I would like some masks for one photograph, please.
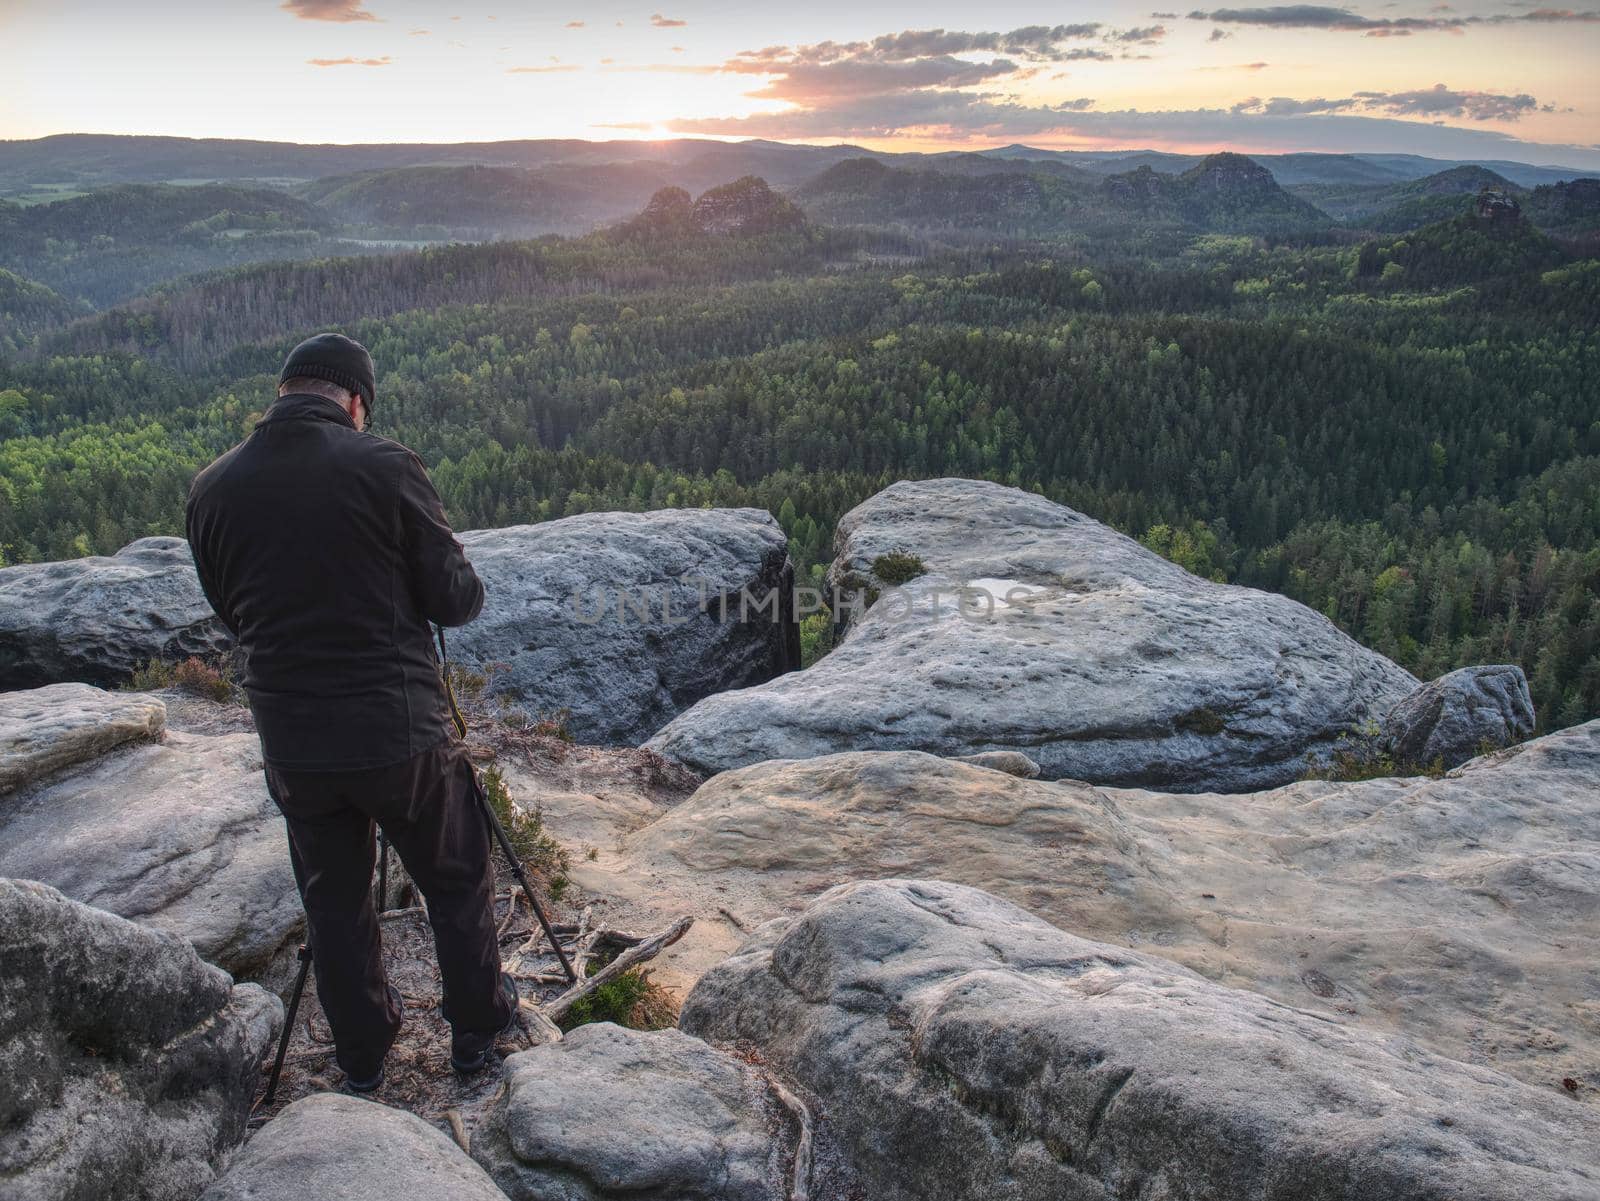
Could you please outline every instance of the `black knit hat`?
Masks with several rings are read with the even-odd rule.
[[[374,401],[375,371],[372,359],[366,348],[356,341],[337,333],[315,335],[297,345],[286,358],[279,379],[279,384],[296,377],[307,377],[326,380],[346,389],[360,393],[370,415]]]

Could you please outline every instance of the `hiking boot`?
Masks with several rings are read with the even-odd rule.
[[[501,974],[500,987],[510,1006],[510,1016],[502,1029],[491,1032],[454,1032],[452,1036],[451,1066],[459,1072],[469,1074],[481,1071],[488,1063],[496,1041],[514,1028],[518,1018],[519,996],[515,980],[509,975]]]
[[[384,1070],[381,1064],[376,1074],[366,1080],[359,1081],[347,1076],[346,1086],[350,1092],[358,1094],[365,1094],[373,1092],[380,1088],[384,1082]]]

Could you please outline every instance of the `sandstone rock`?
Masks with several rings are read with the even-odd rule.
[[[258,1078],[258,1065],[282,1021],[281,1003],[255,985],[234,985],[225,972],[201,962],[187,942],[71,901],[42,884],[0,879],[0,1142],[0,1194],[8,1201],[98,1201],[110,1197],[165,1201],[190,1201],[212,1177],[217,1160],[242,1137]]]
[[[1026,755],[1016,751],[994,751],[956,757],[957,761],[968,763],[1025,779],[1036,779],[1041,775],[1039,765]]]
[[[1517,664],[1462,668],[1423,684],[1391,710],[1383,722],[1380,741],[1398,764],[1429,765],[1439,761],[1447,768],[1455,767],[1488,749],[1499,749],[1531,736],[1535,728],[1534,708],[1525,674]]]
[[[123,681],[148,661],[220,654],[231,647],[231,637],[215,618],[198,585],[187,543],[179,537],[150,537],[133,542],[114,555],[0,568],[0,688],[31,688],[56,682],[78,681],[107,686]]]
[[[755,684],[799,665],[798,631],[792,618],[793,575],[784,534],[771,515],[753,508],[586,514],[538,525],[463,532],[459,536],[487,588],[486,606],[477,621],[450,636],[451,658],[478,670],[495,667],[493,690],[537,717],[568,710],[567,728],[582,742],[635,746],[681,710],[713,692]],[[68,680],[110,685],[124,681],[146,661],[220,654],[231,644],[201,593],[187,545],[181,538],[146,538],[111,556],[0,569],[0,687],[25,688]]]
[[[698,923],[664,970],[691,982],[763,921],[787,915],[841,881],[904,876],[936,877],[987,889],[1078,935],[1158,953],[1214,979],[1388,1035],[1405,1035],[1451,1058],[1476,1061],[1545,1088],[1580,1081],[1579,1100],[1600,1103],[1600,725],[1598,720],[1480,759],[1444,777],[1301,783],[1257,794],[1172,794],[1023,780],[914,752],[866,752],[752,766],[715,777],[642,828],[604,839],[598,862],[579,865],[583,887],[635,907],[623,920],[644,929],[691,911]]]
[[[505,1201],[504,1196],[483,1171],[446,1135],[410,1114],[372,1101],[330,1093],[311,1095],[287,1107],[256,1134],[221,1175],[200,1197],[200,1201],[301,1201],[305,1198],[339,1198],[343,1201]]]
[[[109,693],[85,684],[57,684],[33,690],[0,693],[0,793],[8,792],[25,783],[98,756],[123,743],[160,735],[167,714],[162,701],[145,695]]]
[[[460,538],[488,590],[484,611],[476,621],[449,636],[452,657],[474,667],[503,664],[491,687],[535,715],[570,710],[568,729],[580,742],[635,745],[688,705],[716,691],[761,682],[799,663],[794,622],[776,620],[772,608],[739,621],[741,589],[758,603],[776,589],[792,600],[792,573],[785,534],[769,514],[751,508],[586,514],[538,525],[462,533]]]
[[[682,1027],[706,1038],[744,1041],[818,1095],[828,1128],[845,1143],[866,1194],[878,1201],[1020,1201],[1051,1197],[1261,1198],[1288,1201],[1579,1200],[1600,1192],[1600,1121],[1595,1110],[1481,1067],[1442,1058],[1405,1039],[1376,1037],[1251,993],[1217,986],[1165,960],[1072,936],[986,893],[941,882],[888,881],[835,888],[792,921],[760,933],[745,952],[703,978],[684,1007]]]
[[[202,957],[241,977],[269,975],[298,938],[304,920],[291,870],[282,818],[265,790],[258,739],[252,733],[220,736],[168,733],[163,742],[121,749],[71,771],[31,783],[0,799],[0,875],[43,881],[73,898],[189,939]]]
[[[1043,776],[1194,791],[1259,789],[1295,780],[1342,736],[1387,712],[1417,686],[1414,676],[1348,638],[1324,617],[1283,596],[1203,581],[1084,515],[1021,491],[975,480],[897,482],[841,519],[831,580],[841,588],[884,588],[917,566],[901,559],[891,580],[879,574],[887,554],[911,555],[925,569],[851,622],[840,645],[812,667],[758,686],[711,696],[661,729],[648,745],[696,770],[711,773],[764,760],[805,758],[844,750],[915,749],[951,756],[1003,750],[1024,752],[1039,763]]]
[[[764,179],[754,176],[746,176],[733,182],[709,189],[694,202],[691,212],[693,222],[701,232],[716,235],[750,236],[797,230],[805,226],[804,214],[788,199],[775,193]]]
[[[779,1125],[762,1079],[734,1057],[674,1030],[642,1033],[604,1023],[579,1027],[560,1042],[545,1044],[511,1057],[504,1065],[507,1089],[473,1137],[473,1154],[512,1201],[618,1201],[640,1197],[672,1198],[676,1201],[785,1201],[783,1145],[773,1132]]]

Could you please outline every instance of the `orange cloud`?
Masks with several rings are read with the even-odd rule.
[[[280,7],[300,19],[335,22],[378,21],[377,17],[363,7],[361,0],[286,0]]]
[[[306,60],[309,65],[323,68],[341,66],[386,67],[392,64],[392,59],[389,55],[378,58],[358,58],[351,56],[340,58],[315,58]]]

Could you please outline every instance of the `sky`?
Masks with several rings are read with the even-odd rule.
[[[252,138],[304,142],[444,142],[555,137],[602,139],[690,136],[857,144],[883,150],[974,149],[1020,142],[1047,148],[1384,152],[1600,167],[1600,8],[1554,8],[1542,0],[1375,0],[1360,7],[1309,4],[1184,8],[1109,0],[1080,4],[996,3],[742,3],[418,2],[414,0],[0,0],[0,139],[83,132]]]

